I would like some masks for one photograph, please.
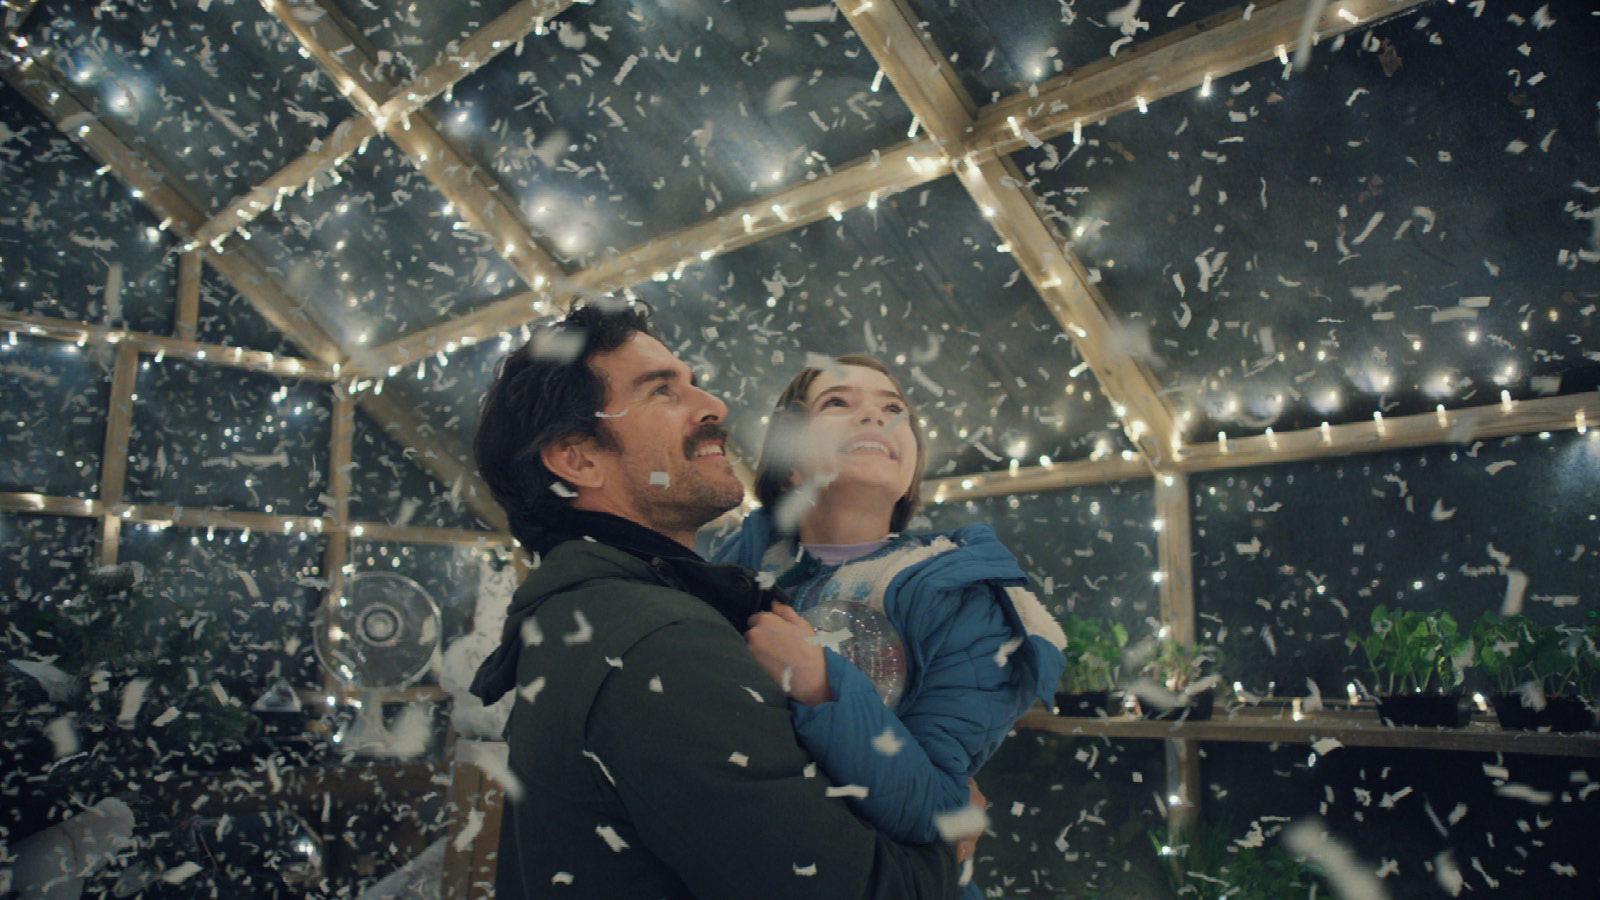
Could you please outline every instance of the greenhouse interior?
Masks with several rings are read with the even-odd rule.
[[[911,531],[990,525],[1068,638],[1055,702],[1029,708],[975,778],[988,804],[970,870],[977,896],[993,898],[1594,898],[1600,877],[1600,399],[1600,13],[1586,0],[849,0],[798,5],[723,0],[2,0],[0,11],[0,652],[0,895],[28,898],[492,898],[506,785],[505,702],[486,706],[467,690],[535,559],[520,546],[473,460],[480,405],[502,359],[575,304],[647,303],[660,341],[727,405],[728,447],[747,486],[777,396],[810,359],[867,352],[889,365],[921,419],[927,463]],[[753,496],[700,533],[704,553],[756,506]]]

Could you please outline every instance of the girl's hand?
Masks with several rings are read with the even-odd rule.
[[[759,666],[783,688],[788,697],[807,706],[815,706],[833,699],[827,680],[825,656],[822,647],[814,641],[815,630],[788,605],[774,604],[771,612],[758,613],[749,619],[749,629],[745,635],[747,645]]]

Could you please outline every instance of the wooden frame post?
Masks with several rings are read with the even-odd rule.
[[[97,549],[98,563],[103,566],[115,565],[118,559],[121,519],[119,508],[124,495],[131,428],[133,397],[137,371],[138,352],[133,342],[118,342],[112,374],[101,464],[100,499],[103,513],[100,519],[99,545]]]
[[[192,250],[179,255],[178,266],[178,287],[177,306],[174,327],[174,335],[179,341],[192,342],[196,340],[198,313],[202,278],[203,250]]]
[[[1161,617],[1172,638],[1183,644],[1194,644],[1196,634],[1193,580],[1191,502],[1187,474],[1179,473],[1157,473],[1154,487],[1156,512],[1160,527],[1158,542]],[[1200,816],[1202,795],[1199,741],[1186,738],[1166,741],[1168,846],[1178,843],[1181,835],[1187,835]],[[1176,865],[1179,861],[1175,856],[1169,863]]]

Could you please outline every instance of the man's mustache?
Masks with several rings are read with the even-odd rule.
[[[692,459],[699,446],[705,443],[714,441],[723,445],[725,455],[728,436],[728,430],[719,424],[707,423],[699,427],[686,438],[684,444],[684,454],[686,458]]]

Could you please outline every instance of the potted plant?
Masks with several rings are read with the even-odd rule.
[[[1471,663],[1470,642],[1458,633],[1457,621],[1447,612],[1392,609],[1381,603],[1371,612],[1371,632],[1364,636],[1352,632],[1348,641],[1362,650],[1372,671],[1375,686],[1382,691],[1378,698],[1379,715],[1390,724],[1460,727],[1467,723],[1459,689],[1463,668]]]
[[[1065,716],[1095,717],[1108,715],[1111,705],[1111,696],[1123,650],[1128,638],[1127,630],[1121,625],[1105,619],[1069,615],[1061,622],[1067,641],[1065,646],[1066,666],[1060,679],[1055,697],[1057,714]]]
[[[1595,718],[1579,694],[1587,689],[1600,662],[1596,655],[1593,637],[1582,627],[1541,626],[1522,616],[1504,616],[1487,612],[1474,623],[1472,634],[1478,665],[1495,680],[1497,690],[1491,701],[1502,728],[1526,730],[1545,729],[1567,733],[1591,730]]]
[[[1216,674],[1202,675],[1208,664],[1215,661],[1216,649],[1182,642],[1168,635],[1163,628],[1163,635],[1158,638],[1154,655],[1144,666],[1142,671],[1154,685],[1154,690],[1147,690],[1141,694],[1141,709],[1146,719],[1198,721],[1210,719],[1214,704],[1213,688],[1219,679]]]

